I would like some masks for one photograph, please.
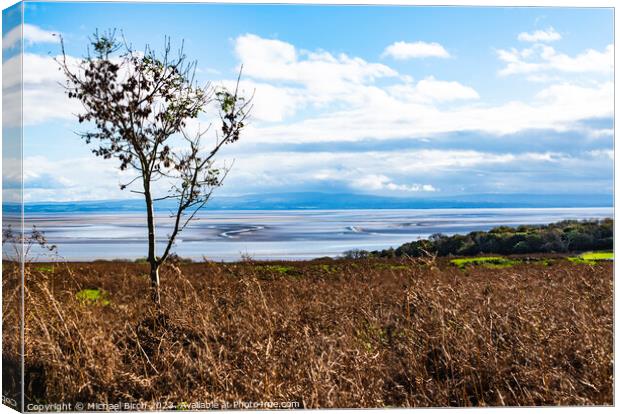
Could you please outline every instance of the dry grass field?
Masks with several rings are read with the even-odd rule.
[[[196,403],[271,402],[296,402],[301,407],[484,406],[613,404],[613,263],[576,263],[560,259],[508,266],[455,266],[446,259],[401,261],[393,260],[326,260],[268,263],[257,262],[180,264],[167,266],[162,273],[163,314],[153,312],[148,296],[147,265],[105,262],[62,264],[31,263],[26,270],[26,401],[41,403],[68,402],[145,402],[147,408],[196,408]],[[18,313],[11,303],[17,284],[9,262],[4,264],[4,324],[17,324]],[[18,337],[9,329],[3,336],[5,367],[15,362]]]

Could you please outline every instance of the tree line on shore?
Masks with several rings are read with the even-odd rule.
[[[355,259],[374,257],[384,258],[401,257],[419,257],[429,254],[435,254],[439,256],[468,256],[480,254],[503,254],[558,253],[613,249],[613,219],[607,218],[599,220],[566,220],[546,225],[521,225],[516,227],[502,226],[494,228],[488,231],[474,231],[464,235],[454,235],[450,236],[438,233],[432,235],[427,239],[423,239],[406,243],[397,248],[371,251],[361,250],[351,250],[344,253],[343,257]]]

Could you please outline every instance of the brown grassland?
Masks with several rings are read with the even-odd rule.
[[[532,263],[500,268],[477,266],[459,269],[444,259],[388,260],[319,260],[303,262],[276,262],[203,263],[168,265],[162,272],[162,314],[155,314],[149,301],[147,268],[144,264],[104,262],[57,264],[32,263],[26,268],[25,319],[26,401],[42,403],[69,402],[146,402],[149,408],[166,407],[186,408],[195,402],[294,401],[302,407],[480,406],[613,404],[613,263],[582,264],[558,258],[549,263]],[[4,326],[17,326],[19,313],[14,305],[19,283],[12,263],[4,262]],[[5,370],[16,364],[19,339],[15,330],[3,330]],[[85,289],[99,289],[99,298],[80,295]]]

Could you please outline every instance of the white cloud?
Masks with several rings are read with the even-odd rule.
[[[302,88],[287,86],[276,86],[266,82],[244,79],[239,82],[240,95],[247,97],[252,97],[252,106],[251,117],[253,120],[269,122],[280,122],[295,114],[297,110],[309,103],[309,98]],[[216,82],[218,86],[223,86],[229,89],[233,89],[236,85],[236,81],[230,80],[226,80]],[[211,116],[218,116],[214,112]]]
[[[80,112],[82,108],[78,102],[67,98],[62,87],[59,83],[63,82],[64,78],[62,72],[58,70],[58,65],[51,56],[44,56],[27,52],[23,57],[23,66],[19,65],[22,55],[15,55],[3,63],[3,93],[9,101],[17,103],[23,98],[23,124],[28,125],[40,123],[52,119],[71,119],[76,118],[74,114]],[[19,104],[13,104],[9,111],[2,113],[8,126],[18,126],[21,121]],[[20,82],[23,82],[23,95],[20,89]],[[70,64],[73,59],[69,57]]]
[[[614,154],[613,150],[609,149],[610,150],[593,150],[588,152],[589,155],[594,158],[600,158],[607,159],[613,161],[614,159]]]
[[[121,198],[131,198],[133,195],[127,191],[120,191],[119,183],[128,181],[133,177],[129,171],[119,171],[117,160],[106,160],[92,156],[71,159],[53,160],[43,156],[29,156],[24,158],[23,167],[24,185],[27,189],[24,193],[24,201],[46,200],[51,201],[94,200]]]
[[[455,81],[443,81],[437,80],[431,76],[421,80],[415,85],[408,83],[396,85],[389,88],[389,90],[393,96],[410,102],[444,102],[462,100],[472,100],[479,99],[479,95],[475,89],[461,84]]]
[[[545,74],[531,74],[526,77],[527,80],[531,82],[545,83],[558,82],[562,80],[560,76],[557,76]]]
[[[359,84],[363,84],[382,77],[397,76],[396,71],[382,64],[367,62],[363,59],[342,54],[336,56],[324,51],[309,52],[305,51],[298,53],[293,45],[279,40],[267,39],[251,34],[247,34],[236,38],[235,52],[244,66],[244,74],[252,78],[282,82],[292,82],[321,89],[328,89],[345,81]]]
[[[373,192],[385,190],[403,192],[433,192],[437,191],[431,184],[412,184],[408,185],[404,184],[396,184],[388,177],[382,174],[370,174],[353,180],[352,187],[356,188],[363,191],[371,191]]]
[[[244,79],[240,87],[249,94],[256,90],[252,120],[243,137],[254,142],[291,143],[324,142],[336,140],[355,141],[366,139],[429,138],[433,135],[458,131],[475,131],[503,135],[530,129],[549,129],[560,131],[579,128],[580,120],[613,116],[613,82],[590,82],[581,84],[558,81],[550,85],[527,101],[510,101],[492,106],[479,101],[479,95],[475,89],[455,81],[440,80],[430,77],[414,82],[387,66],[344,55],[335,56],[327,52],[298,51],[293,45],[279,40],[263,39],[254,35],[244,35],[237,39],[236,51],[244,67]],[[51,57],[26,54],[24,58],[24,116],[27,123],[39,123],[52,118],[73,119],[73,114],[81,111],[78,103],[67,99],[58,83],[63,78]],[[524,50],[516,54],[503,51],[507,60],[517,61],[532,54]],[[538,51],[548,57],[554,55],[549,49]],[[231,85],[232,80],[215,82]],[[440,105],[448,102],[452,103],[448,108]]]
[[[552,27],[550,27],[545,30],[537,30],[531,33],[523,32],[518,35],[518,40],[526,42],[551,42],[556,41],[561,39],[563,37]]]
[[[568,154],[548,151],[534,152],[490,152],[471,150],[437,149],[406,149],[402,150],[351,152],[308,151],[302,152],[244,152],[235,154],[236,162],[222,191],[233,191],[237,193],[258,193],[264,191],[272,192],[297,190],[324,191],[329,190],[363,192],[390,195],[428,194],[434,190],[448,193],[461,185],[466,185],[470,191],[490,191],[497,182],[509,182],[519,185],[518,189],[529,188],[534,177],[548,177],[543,172],[559,171],[560,182],[566,178],[565,170],[575,170],[579,171],[608,162],[606,157],[594,159],[588,156]],[[479,183],[467,177],[477,173],[481,173],[490,178]]]
[[[444,186],[453,187],[459,178],[474,171],[509,171],[515,168],[529,168],[534,171],[559,165],[563,168],[585,168],[583,162],[598,163],[609,160],[613,155],[612,150],[590,151],[583,160],[561,153],[550,152],[496,153],[471,150],[407,149],[384,151],[346,152],[315,151],[311,152],[271,152],[263,151],[234,153],[235,165],[229,174],[223,190],[244,193],[267,191],[289,191],[293,188],[326,188],[329,184],[356,192],[368,192],[381,194],[404,195],[414,193],[428,193],[443,190]],[[28,157],[24,160],[26,183],[29,187],[27,194],[29,200],[119,199],[131,197],[130,193],[119,190],[118,183],[129,181],[130,172],[119,172],[117,162],[89,156],[70,160],[53,160],[42,156]],[[157,182],[157,191],[166,190],[166,183]],[[222,157],[231,158],[232,145]]]
[[[430,104],[402,100],[397,96],[380,96],[359,106],[307,117],[300,121],[283,125],[264,126],[254,125],[246,131],[246,138],[260,142],[326,142],[334,140],[357,141],[368,138],[381,139],[428,137],[436,134],[460,131],[478,131],[501,135],[532,129],[547,129],[563,131],[576,127],[581,120],[613,116],[613,82],[606,82],[588,86],[579,86],[567,84],[553,85],[543,90],[529,102],[513,101],[494,106],[481,104],[440,109]]]
[[[402,60],[417,58],[435,57],[440,58],[447,58],[451,56],[446,49],[441,44],[434,42],[425,42],[419,41],[415,42],[411,42],[398,41],[386,47],[382,55],[391,57],[395,59]]]
[[[334,54],[324,51],[303,51],[288,43],[247,34],[236,39],[235,52],[245,69],[240,87],[246,96],[255,91],[253,118],[240,143],[250,142],[254,145],[266,142],[276,144],[398,139],[427,140],[423,145],[432,145],[433,135],[475,130],[488,134],[504,135],[531,129],[572,130],[590,137],[610,137],[614,130],[589,127],[583,120],[613,116],[613,82],[592,77],[580,82],[564,80],[560,75],[577,71],[611,74],[612,46],[603,51],[589,50],[572,57],[540,44],[521,50],[503,50],[497,52],[509,73],[520,73],[539,78],[546,86],[526,100],[490,104],[482,102],[476,89],[453,80],[439,80],[432,76],[416,80],[386,65],[343,54]],[[289,189],[302,188],[308,183],[319,186],[334,183],[356,191],[372,191],[385,194],[443,191],[453,183],[434,179],[436,174],[464,174],[479,168],[499,169],[504,165],[521,166],[525,164],[554,165],[576,159],[556,152],[500,153],[445,149],[351,152],[237,152],[237,145],[225,149],[221,159],[237,159],[226,186],[241,191],[256,191],[256,187]],[[40,183],[40,188],[32,188],[30,195],[33,199],[66,200],[75,199],[126,198],[130,193],[118,191],[119,176],[116,163],[91,157],[57,162],[39,156],[25,161],[38,168],[27,172],[31,183]],[[26,53],[24,57],[24,117],[27,124],[41,123],[51,119],[75,119],[73,114],[81,111],[79,102],[68,100],[59,84],[63,77],[52,57]],[[4,62],[4,78],[5,98],[15,97],[20,83],[18,62],[16,58]],[[581,154],[587,157],[607,160],[611,155],[602,152]],[[232,87],[234,80],[214,81]],[[45,181],[55,188],[44,188]]]
[[[11,30],[3,36],[2,42],[3,46],[3,50],[13,48],[17,46],[20,42],[22,38],[22,26],[17,26]]]
[[[553,47],[546,45],[538,44],[528,48],[519,50],[514,48],[507,50],[498,50],[497,53],[500,60],[506,63],[506,66],[499,71],[500,76],[519,74],[530,74],[553,71],[567,73],[599,73],[609,75],[613,74],[613,45],[608,45],[602,52],[594,49],[588,49],[581,53],[573,57],[556,51]]]
[[[292,123],[269,125],[255,123],[245,132],[248,139],[260,142],[323,142],[336,139],[354,141],[368,138],[381,139],[419,137],[455,131],[479,131],[496,134],[508,134],[527,129],[542,129],[565,130],[573,127],[578,121],[592,117],[611,116],[613,107],[613,85],[608,82],[591,82],[584,86],[574,84],[574,88],[560,87],[564,82],[557,82],[527,102],[511,101],[499,105],[469,104],[442,109],[436,106],[441,103],[479,100],[479,95],[475,89],[455,81],[437,80],[431,76],[414,83],[405,75],[395,76],[396,72],[388,67],[349,57],[339,59],[326,52],[300,52],[291,44],[277,40],[263,39],[254,35],[246,35],[237,39],[237,53],[247,69],[246,74],[261,80],[255,83],[258,119],[277,121],[285,121],[287,117],[304,111],[304,117]],[[551,61],[553,66],[567,71],[573,63],[545,46],[538,45],[531,49],[516,52],[500,51],[505,60],[519,62],[538,53]],[[379,87],[376,80],[382,77],[391,77],[398,82]],[[351,61],[361,62],[353,72],[346,68]],[[579,61],[587,59],[580,55],[574,59]],[[260,104],[261,94],[265,97]],[[351,72],[346,78],[342,75]]]
[[[44,30],[34,25],[29,24],[25,23],[23,33],[25,41],[30,44],[39,43],[54,43],[59,41],[58,33]]]
[[[397,72],[386,65],[368,62],[363,59],[342,54],[336,55],[323,51],[298,51],[293,45],[279,40],[267,39],[251,34],[247,34],[238,37],[235,41],[235,51],[243,67],[243,86],[248,90],[256,89],[254,104],[255,109],[253,116],[260,120],[271,121],[281,121],[305,107],[324,108],[332,104],[343,103],[351,105],[359,105],[376,95],[385,93],[372,85],[377,79],[398,76]],[[232,81],[219,82],[230,86]]]
[[[590,138],[603,138],[614,137],[614,129],[612,128],[605,128],[601,129],[587,129],[586,132]]]
[[[566,155],[548,152],[510,153],[490,153],[472,150],[447,150],[433,149],[413,150],[409,149],[396,151],[338,152],[317,151],[313,152],[271,152],[239,153],[235,155],[235,167],[229,174],[226,185],[232,188],[243,188],[249,184],[279,187],[303,186],[309,182],[341,182],[354,189],[378,190],[407,192],[420,191],[438,191],[434,183],[430,182],[436,174],[447,172],[459,174],[472,168],[491,167],[497,165],[516,163],[555,163],[565,161]],[[422,179],[427,183],[421,184]]]
[[[44,30],[37,26],[25,23],[23,26],[23,37],[24,43],[31,45],[37,43],[49,43],[58,42],[59,40],[56,33]],[[22,38],[22,26],[17,26],[3,36],[3,49],[10,49],[16,47]]]

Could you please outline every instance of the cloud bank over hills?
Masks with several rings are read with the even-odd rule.
[[[592,46],[574,47],[569,34],[573,21],[568,19],[560,27],[556,21],[553,26],[512,28],[512,40],[501,42],[490,39],[467,50],[455,40],[462,35],[455,32],[433,37],[428,33],[393,36],[368,33],[380,47],[363,49],[338,43],[337,37],[327,40],[319,33],[303,33],[303,37],[280,21],[282,32],[272,36],[249,24],[244,30],[226,38],[228,65],[202,67],[197,76],[219,85],[233,85],[236,73],[243,64],[242,91],[255,97],[251,123],[239,144],[226,149],[225,158],[236,162],[222,191],[227,194],[323,189],[388,196],[427,195],[490,192],[545,192],[547,186],[565,194],[578,191],[611,192],[613,151],[613,45],[592,41]],[[128,177],[117,170],[114,161],[95,159],[73,133],[80,128],[74,118],[81,109],[65,97],[59,83],[63,80],[54,60],[59,52],[57,41],[60,32],[71,45],[69,59],[77,59],[86,44],[84,35],[55,17],[64,7],[49,5],[47,17],[40,16],[25,26],[24,81],[24,106],[25,138],[33,144],[25,162],[25,186],[30,200],[80,200],[128,197],[117,185]],[[490,90],[472,73],[459,70],[460,63],[479,50],[485,50],[480,72],[493,68],[493,83],[503,87]],[[5,77],[5,94],[17,93],[19,77]],[[19,55],[4,62],[4,70],[11,74]],[[71,144],[65,154],[45,146]],[[199,120],[201,126],[209,123],[209,112]],[[103,12],[97,24],[107,21]]]

